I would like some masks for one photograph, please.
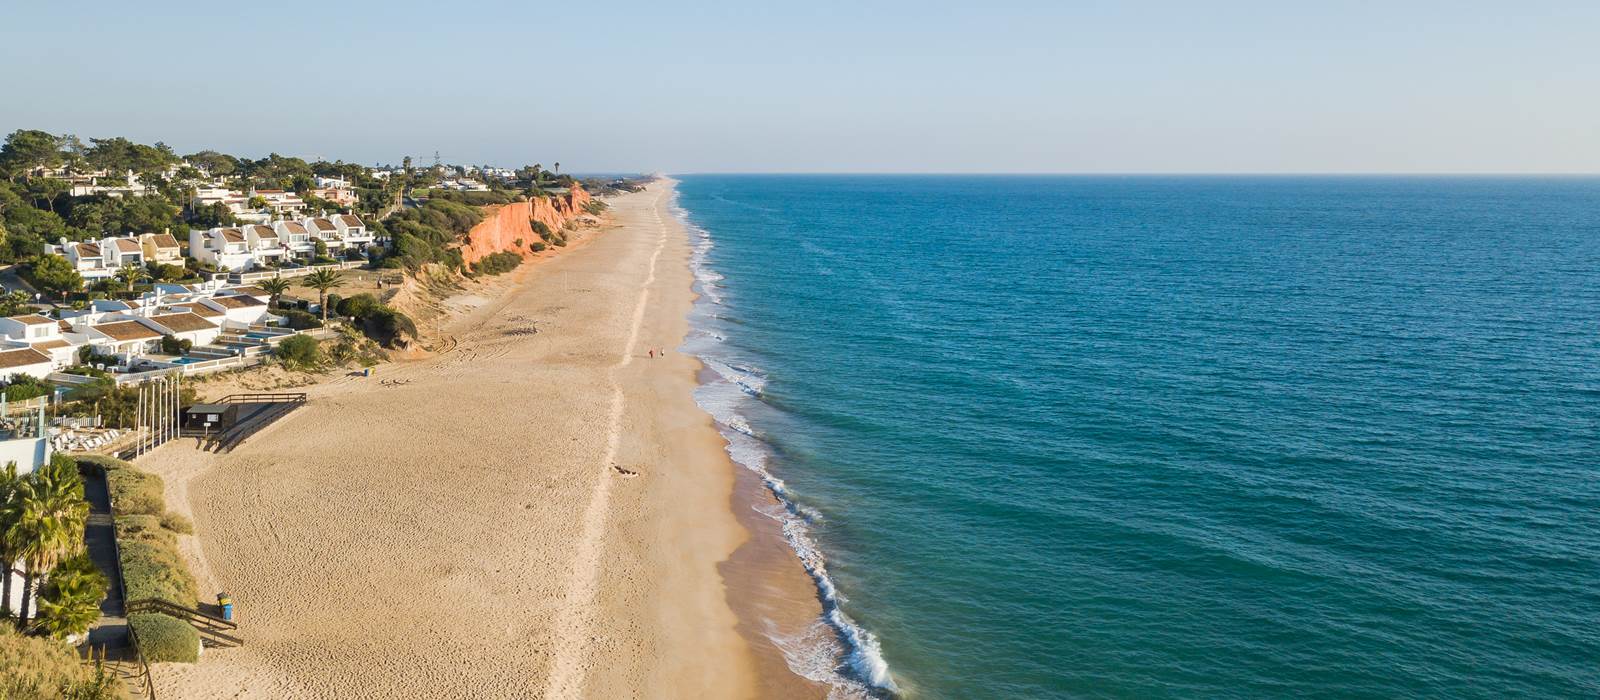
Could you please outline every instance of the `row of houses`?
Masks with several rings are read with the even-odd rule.
[[[306,202],[295,192],[277,189],[253,189],[243,193],[220,185],[197,187],[190,203],[197,208],[221,204],[238,220],[248,223],[266,223],[276,218],[292,218],[303,213],[307,206]],[[251,205],[256,198],[262,200],[264,205]]]
[[[361,219],[352,215],[336,215],[203,230],[192,230],[189,235],[189,256],[227,271],[247,271],[298,260],[307,261],[315,257],[317,241],[321,241],[332,255],[349,250],[365,251],[376,243],[375,237]],[[93,282],[113,277],[125,266],[143,266],[151,263],[183,265],[184,253],[177,238],[168,232],[102,238],[96,241],[72,242],[62,238],[57,245],[45,245],[45,253],[63,256],[86,281]]]
[[[253,224],[236,227],[219,227],[203,231],[195,230],[190,231],[189,256],[228,271],[246,271],[297,260],[311,260],[315,255],[317,243],[321,242],[332,255],[348,250],[364,251],[375,243],[374,235],[359,218],[353,215],[336,215],[328,217],[310,217],[299,221],[283,220],[266,224]]]
[[[122,268],[129,265],[140,266],[152,263],[181,265],[183,256],[178,240],[168,232],[158,234],[147,233],[134,236],[108,237],[95,241],[71,242],[63,238],[58,245],[45,245],[45,253],[60,255],[68,260],[84,279],[92,282],[112,277]]]
[[[142,300],[128,301],[97,300],[86,310],[63,310],[58,320],[37,313],[0,318],[0,379],[24,373],[41,379],[78,363],[82,349],[87,346],[95,357],[111,359],[116,366],[130,367],[145,359],[174,360],[161,353],[161,341],[166,336],[188,341],[195,349],[211,346],[228,331],[243,333],[266,322],[281,320],[269,312],[267,291],[252,287],[196,289],[175,285],[158,285],[158,290]],[[215,348],[214,354],[229,354],[227,348]]]

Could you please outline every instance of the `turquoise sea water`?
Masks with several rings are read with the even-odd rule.
[[[777,517],[816,576],[832,616],[820,635],[787,640],[793,667],[852,692],[947,698],[1124,697],[1600,697],[1600,178],[902,177],[683,176],[678,203],[701,237],[701,299],[688,345],[722,378],[701,387],[700,400],[723,424],[735,458],[769,476],[791,506]]]

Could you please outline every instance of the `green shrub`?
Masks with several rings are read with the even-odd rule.
[[[173,617],[158,613],[140,613],[128,616],[128,622],[136,638],[139,650],[148,662],[177,662],[192,663],[198,659],[199,637],[195,628],[188,623]]]
[[[322,359],[317,339],[302,335],[296,335],[288,338],[277,345],[274,351],[284,365],[291,368],[308,369],[320,366]]]
[[[37,637],[26,637],[16,633],[9,624],[0,624],[0,686],[0,698],[7,700],[50,700],[61,698],[76,700],[124,700],[127,695],[116,678],[100,669],[82,664],[69,646],[54,640]]]
[[[513,270],[522,263],[520,254],[508,252],[497,252],[486,256],[473,265],[473,272],[479,274],[497,275]]]
[[[280,315],[284,317],[284,325],[289,328],[297,330],[320,328],[323,324],[317,316],[306,311],[292,310],[281,311]]]
[[[86,467],[94,473],[105,474],[114,469],[133,468],[131,463],[109,456],[89,454],[82,454],[72,456],[81,467]]]
[[[372,293],[361,293],[339,301],[333,308],[338,315],[353,318],[362,318],[377,310],[385,307]]]
[[[531,225],[533,229],[543,240],[548,241],[552,239],[553,233],[549,226],[543,222],[538,220],[531,220]]]
[[[160,525],[168,531],[185,535],[193,534],[194,528],[191,520],[182,514],[173,511],[169,511],[160,517]]]
[[[50,384],[27,374],[18,373],[11,376],[4,381],[3,394],[8,401],[18,401],[30,399],[50,394],[53,390]]]
[[[187,607],[193,607],[198,599],[196,582],[187,569],[175,546],[167,543],[143,539],[133,539],[126,542],[119,541],[125,587],[125,599],[130,602],[148,598],[157,598]]]
[[[530,244],[530,248],[535,252],[541,252],[547,249],[546,243],[542,241],[535,241]]]
[[[187,355],[193,344],[191,340],[187,339],[179,339],[172,335],[164,335],[160,342],[162,352],[169,355]]]
[[[137,515],[118,515],[115,519],[114,526],[119,543],[142,541],[166,547],[176,547],[175,532],[163,528],[162,519],[155,515]]]
[[[121,515],[138,514],[158,516],[164,512],[163,482],[158,476],[146,473],[133,468],[113,468],[106,471],[108,484],[116,511]]]

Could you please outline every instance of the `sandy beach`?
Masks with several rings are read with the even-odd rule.
[[[793,600],[781,616],[804,624],[808,581],[774,534],[752,539],[734,513],[735,477],[721,438],[692,398],[699,362],[678,353],[692,297],[685,231],[667,212],[672,183],[663,181],[640,193],[610,200],[614,224],[561,255],[517,270],[498,295],[471,297],[447,329],[454,348],[428,359],[383,366],[370,378],[342,376],[309,388],[310,403],[227,454],[201,453],[189,442],[172,443],[139,462],[166,479],[169,504],[193,515],[197,532],[184,543],[204,595],[225,590],[236,600],[244,647],[208,650],[199,665],[161,665],[155,677],[162,698],[535,697],[815,697],[826,690],[789,673],[756,622],[735,617],[735,609],[758,610],[757,598]],[[726,577],[739,576],[739,560],[767,562],[743,567],[751,594],[729,596]]]

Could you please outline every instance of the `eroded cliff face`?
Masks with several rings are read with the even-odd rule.
[[[504,205],[489,213],[481,223],[471,229],[460,248],[464,263],[474,263],[493,253],[509,251],[527,257],[532,255],[531,243],[542,239],[534,232],[531,221],[540,221],[552,231],[559,231],[570,221],[585,214],[584,205],[591,201],[591,196],[580,187],[574,186],[567,194]]]

